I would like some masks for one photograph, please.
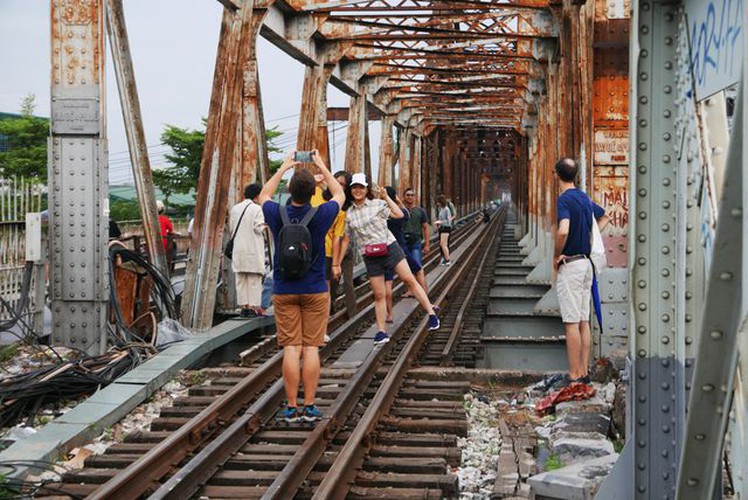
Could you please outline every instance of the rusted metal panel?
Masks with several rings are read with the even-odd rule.
[[[595,188],[593,196],[594,201],[604,208],[611,218],[611,222],[603,232],[603,236],[607,255],[608,267],[627,267],[629,203],[628,201],[629,185],[628,165],[607,167],[596,166],[594,170],[594,182]]]
[[[595,6],[594,29],[594,45],[599,48],[604,47],[627,47],[629,42],[630,34],[630,0],[596,0],[594,4]]]
[[[147,249],[152,261],[165,275],[169,275],[156,206],[156,199],[143,127],[140,107],[123,8],[122,0],[108,0],[107,17],[107,27],[110,39],[110,44],[120,98],[134,180],[139,203]]]
[[[628,70],[628,49],[600,49],[595,52],[594,61],[594,121],[596,126],[611,126],[619,128],[627,128],[628,122],[629,93]]]
[[[628,129],[613,129],[599,128],[595,130],[594,151],[594,162],[595,166],[620,165],[628,166],[629,158],[629,134]]]

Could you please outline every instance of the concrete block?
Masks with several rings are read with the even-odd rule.
[[[115,405],[122,405],[137,404],[144,399],[144,389],[129,385],[121,384],[118,381],[98,391],[88,398],[85,403],[91,403]]]
[[[119,420],[126,415],[146,397],[146,388],[142,386],[115,383],[99,391],[85,401],[56,419],[55,422],[71,424],[83,424],[89,426],[97,426],[101,428],[105,428]]]
[[[531,477],[527,480],[531,491],[531,498],[549,498],[567,500],[592,500],[601,484],[610,472],[618,458],[617,453],[577,463],[557,470],[546,472]]]
[[[67,450],[66,443],[71,442],[75,446],[82,443],[82,436],[87,435],[87,424],[69,424],[53,422],[43,427],[38,433],[16,442],[0,453],[0,463],[9,463],[21,461],[27,462],[32,460],[46,462],[56,461]],[[14,472],[8,470],[8,475],[14,477],[24,477],[29,469],[21,467]],[[4,473],[3,468],[0,466],[0,473]],[[39,472],[35,468],[29,472]]]
[[[581,413],[610,414],[612,406],[600,398],[596,397],[589,400],[562,402],[556,406],[556,414],[559,418],[571,413]]]
[[[552,434],[560,431],[570,433],[568,432],[596,433],[604,437],[608,434],[611,419],[607,414],[603,414],[582,412],[566,414],[555,422],[552,427]]]
[[[578,436],[571,435],[561,436],[557,439],[552,439],[551,450],[561,458],[562,462],[567,463],[571,463],[609,455],[614,453],[614,448],[612,443],[606,439],[600,437],[595,433]]]

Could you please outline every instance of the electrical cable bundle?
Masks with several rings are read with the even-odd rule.
[[[160,321],[165,318],[178,319],[179,313],[176,303],[176,297],[169,277],[139,253],[128,248],[122,243],[118,241],[112,241],[109,246],[110,292],[110,306],[114,316],[116,330],[110,335],[113,345],[123,346],[134,342],[144,344],[148,343],[139,334],[132,329],[130,325],[125,324],[117,295],[115,276],[115,263],[119,256],[125,262],[131,262],[139,267],[151,278],[153,285],[150,295],[151,303],[157,312],[156,321]]]
[[[31,422],[41,407],[86,396],[107,385],[123,374],[133,369],[157,351],[152,342],[147,342],[129,325],[125,324],[117,297],[114,276],[115,263],[118,257],[139,266],[153,281],[147,308],[157,321],[167,318],[176,319],[178,313],[175,296],[169,278],[140,254],[129,249],[119,242],[112,242],[109,250],[110,288],[110,306],[116,324],[110,326],[111,347],[107,353],[99,356],[86,355],[82,350],[76,359],[66,360],[52,346],[42,346],[42,338],[21,318],[22,309],[14,309],[0,296],[0,301],[13,315],[12,324],[20,324],[27,332],[26,337],[18,337],[39,351],[39,355],[53,358],[54,363],[30,372],[6,377],[0,380],[0,427],[14,425],[25,417]],[[27,298],[31,272],[28,279],[24,279],[24,294]],[[22,298],[22,303],[28,302]]]
[[[62,401],[79,398],[95,392],[99,388],[108,384],[137,365],[141,361],[128,350],[114,350],[100,356],[87,356],[47,366],[31,372],[7,377],[0,381],[0,427],[12,426],[24,418],[31,420],[42,406],[58,403]]]

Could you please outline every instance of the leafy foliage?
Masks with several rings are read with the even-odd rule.
[[[7,151],[0,152],[0,175],[7,178],[20,177],[38,182],[47,183],[47,140],[49,133],[49,124],[47,120],[33,116],[35,96],[30,94],[21,101],[21,118],[13,117],[0,120],[0,134],[7,144]]]
[[[192,130],[171,125],[167,125],[161,136],[161,141],[170,148],[171,152],[164,155],[170,165],[164,168],[154,169],[152,173],[154,183],[162,192],[167,201],[170,195],[180,193],[187,193],[197,189],[202,153],[205,141],[205,134],[206,120],[203,118],[203,128],[199,130]],[[273,142],[283,134],[276,128],[266,130],[266,142],[269,153],[280,153],[281,151]],[[271,175],[281,166],[282,160],[270,160]]]
[[[117,221],[124,221],[141,220],[140,206],[138,202],[133,200],[113,200],[110,205],[110,219]]]

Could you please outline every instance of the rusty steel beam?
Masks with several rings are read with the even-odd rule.
[[[327,88],[331,75],[332,68],[327,66],[306,67],[302,95],[302,101],[299,122],[297,145],[297,150],[307,150],[318,149],[322,159],[329,166],[330,153],[329,148],[327,106]]]
[[[356,14],[360,12],[373,11],[400,12],[404,11],[411,12],[423,11],[440,13],[445,12],[452,12],[479,11],[487,9],[509,6],[515,6],[547,8],[550,3],[546,0],[528,0],[503,2],[499,0],[489,2],[461,1],[457,0],[435,6],[433,0],[399,0],[394,3],[390,0],[374,0],[370,1],[350,0],[333,1],[321,3],[317,0],[286,0],[298,10],[305,12],[327,13],[346,12]]]
[[[399,167],[397,179],[399,186],[411,186],[411,163],[412,159],[411,140],[413,133],[412,128],[406,126],[406,128],[400,130],[400,136],[399,140],[400,144],[399,155]]]
[[[107,0],[107,28],[110,40],[110,45],[120,99],[134,181],[139,204],[147,250],[151,258],[151,262],[167,276],[169,274],[156,205],[156,199],[146,141],[142,122],[142,118],[123,7],[122,0]]]
[[[229,190],[233,165],[242,154],[244,135],[242,131],[244,106],[243,98],[245,70],[254,60],[256,39],[267,11],[256,7],[254,0],[245,0],[237,12],[224,10],[209,113],[198,188],[193,237],[187,268],[187,277],[182,305],[182,323],[198,331],[204,331],[212,326],[217,284],[223,245],[223,236],[229,204]]]
[[[352,173],[357,173],[364,172],[366,164],[366,139],[368,135],[367,108],[367,100],[365,92],[362,90],[359,96],[351,97],[351,101],[349,115],[349,125],[347,130],[346,141],[345,170]]]
[[[394,184],[393,170],[395,153],[394,131],[393,130],[395,120],[394,116],[388,115],[382,119],[382,126],[379,159],[379,165],[378,184],[386,186]]]
[[[328,107],[326,114],[328,121],[348,121],[350,108],[346,107]],[[382,119],[382,115],[377,109],[367,106],[367,121],[378,121]]]

